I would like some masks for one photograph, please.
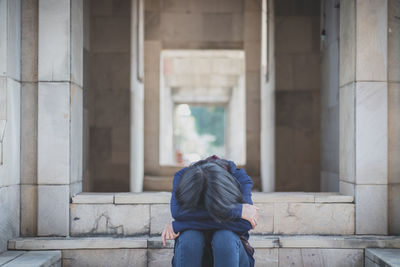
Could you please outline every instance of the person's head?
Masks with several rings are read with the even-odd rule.
[[[189,166],[179,181],[175,194],[178,202],[184,209],[191,210],[201,207],[206,209],[214,219],[219,222],[231,220],[231,216],[230,212],[234,205],[243,202],[240,186],[237,180],[230,174],[227,160],[217,159],[208,159],[199,161]]]

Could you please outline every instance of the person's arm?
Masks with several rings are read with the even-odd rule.
[[[246,220],[242,219],[238,219],[238,220],[221,223],[216,222],[207,220],[208,221],[173,221],[172,223],[173,231],[176,233],[186,230],[190,229],[195,230],[211,230],[226,229],[236,233],[240,235],[247,234],[252,227],[250,223]]]
[[[235,177],[238,181],[240,185],[240,189],[242,193],[243,201],[248,204],[253,205],[252,198],[251,200],[252,193],[251,195],[251,190],[253,186],[253,182],[249,176],[247,174],[243,168],[237,168],[234,162],[230,161],[229,160],[229,165],[230,171],[233,177]],[[243,204],[239,203],[235,205],[235,206],[232,210],[231,214],[232,218],[241,218],[242,216],[242,210]]]
[[[179,204],[175,196],[175,191],[178,185],[180,179],[183,174],[186,170],[188,168],[184,168],[174,174],[173,185],[170,204],[171,214],[174,219],[180,221],[186,221],[207,220],[213,220],[208,212],[209,211],[197,209],[196,211],[189,211],[182,208]]]

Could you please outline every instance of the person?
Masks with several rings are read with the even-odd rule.
[[[216,155],[194,163],[176,172],[174,176],[170,207],[172,216],[174,220],[166,225],[162,233],[162,239],[164,246],[167,240],[175,240],[172,264],[175,267],[217,266],[250,267],[254,266],[253,250],[248,241],[249,235],[248,231],[255,228],[258,222],[258,208],[254,206],[251,197],[251,190],[254,184],[243,168],[237,168],[234,162],[218,158]]]

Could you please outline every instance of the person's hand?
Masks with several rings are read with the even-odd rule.
[[[246,203],[247,204],[242,204],[242,214],[241,218],[246,220],[250,222],[252,226],[252,228],[253,230],[256,226],[258,222],[258,218],[259,216],[258,212],[259,208],[253,205],[248,204]]]
[[[161,236],[162,238],[163,245],[166,246],[166,240],[173,240],[178,237],[180,233],[178,232],[177,234],[173,231],[172,222],[166,225],[163,231]]]

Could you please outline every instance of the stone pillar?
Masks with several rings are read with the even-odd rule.
[[[38,236],[69,236],[69,200],[72,195],[81,191],[82,181],[82,95],[83,31],[83,21],[82,14],[83,0],[39,0],[38,37],[38,163]]]
[[[273,192],[275,189],[275,70],[274,49],[274,18],[273,5],[274,1],[270,0],[263,0],[262,2],[261,31],[260,36],[261,34],[261,74],[260,78],[261,86],[261,152],[261,187],[263,192]]]
[[[400,18],[400,0],[389,0],[388,3],[388,65],[388,103],[389,111],[388,115],[389,129],[389,163],[388,179],[389,186],[388,190],[389,196],[389,233],[398,235],[400,232]]]
[[[131,92],[131,130],[130,176],[130,192],[142,192],[143,188],[144,168],[144,106],[143,63],[143,52],[144,38],[143,34],[144,30],[143,19],[143,0],[132,0],[131,5],[131,76],[130,74],[131,84],[130,88]]]
[[[347,195],[354,195],[355,199],[356,219],[356,234],[388,234],[388,111],[387,52],[388,22],[388,0],[367,1],[343,0],[340,4],[340,140],[340,192]]]

